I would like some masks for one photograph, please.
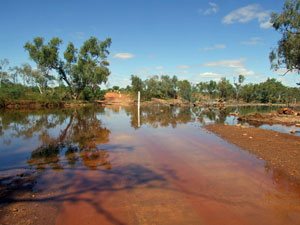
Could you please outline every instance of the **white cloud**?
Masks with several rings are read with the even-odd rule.
[[[251,76],[255,74],[255,72],[251,70],[246,69],[248,68],[242,67],[241,68],[237,68],[235,71],[236,74],[241,74],[245,76]]]
[[[222,60],[218,61],[210,62],[203,64],[203,66],[210,67],[221,67],[238,68],[243,67],[244,59],[238,59],[236,60]]]
[[[251,70],[249,70],[244,66],[245,59],[241,58],[243,59],[227,60],[222,60],[218,61],[210,62],[203,64],[203,66],[210,67],[220,67],[233,69],[233,73],[238,74],[242,74],[246,76],[252,75],[256,74]]]
[[[248,40],[241,42],[241,44],[246,45],[258,45],[263,43],[263,39],[259,37],[255,37],[251,38]]]
[[[209,7],[206,9],[205,10],[201,9],[198,11],[203,15],[210,15],[215,14],[219,11],[219,7],[216,3],[212,2],[207,3],[209,4]]]
[[[272,23],[270,22],[270,18],[267,18],[269,19],[263,22],[260,22],[260,27],[264,29],[268,29],[272,27]]]
[[[165,68],[162,66],[158,66],[154,68],[157,70],[163,70]]]
[[[181,73],[184,74],[188,74],[190,72],[186,70],[182,70]]]
[[[136,56],[132,55],[134,54],[128,53],[117,53],[112,57],[125,60],[128,59],[130,59]]]
[[[258,4],[252,4],[235,10],[231,12],[223,18],[222,22],[225,24],[241,23],[245,23],[249,22],[253,20],[258,20],[259,23],[261,28],[266,29],[270,28],[271,27],[270,18],[270,12],[262,9],[262,7]]]
[[[224,77],[224,75],[212,72],[203,72],[205,73],[201,73],[198,75],[202,78],[206,78],[217,79],[223,77]]]
[[[221,49],[225,49],[226,47],[226,45],[224,44],[215,44],[215,45],[208,47],[203,48],[204,51],[209,51]]]
[[[181,70],[185,70],[190,68],[190,66],[186,65],[178,65],[177,68]]]

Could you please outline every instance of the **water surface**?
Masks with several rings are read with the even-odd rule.
[[[275,170],[267,163],[206,131],[202,126],[208,121],[224,122],[229,120],[228,114],[209,112],[205,114],[204,109],[164,107],[142,108],[139,121],[136,107],[111,107],[107,108],[88,108],[72,110],[32,111],[4,111],[0,113],[0,170],[1,182],[6,182],[21,173],[34,173],[33,191],[38,195],[33,199],[22,199],[13,193],[2,198],[3,203],[21,201],[25,204],[35,201],[45,205],[52,204],[58,209],[55,215],[55,222],[46,219],[45,224],[195,224],[219,225],[224,224],[275,224],[300,224],[300,189],[298,184],[284,176],[280,170]]]

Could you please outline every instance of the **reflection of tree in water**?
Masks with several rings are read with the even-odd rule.
[[[40,140],[45,141],[42,146],[32,152],[30,159],[28,161],[29,164],[35,166],[39,169],[43,169],[49,166],[54,169],[63,169],[67,164],[70,166],[75,166],[79,162],[80,162],[89,169],[95,169],[102,167],[109,170],[112,166],[108,160],[109,155],[107,151],[99,149],[99,145],[109,142],[109,136],[110,132],[107,128],[103,128],[101,122],[97,117],[97,113],[91,109],[84,109],[82,110],[75,111],[68,117],[68,123],[65,128],[60,133],[59,138],[44,138]]]
[[[220,123],[224,123],[230,111],[230,109],[225,109],[227,108],[222,109],[214,108],[196,108],[194,113],[198,116],[198,120],[203,124],[205,124],[208,119],[211,122]]]
[[[28,161],[28,164],[35,167],[40,170],[45,170],[48,166],[53,169],[57,170],[64,169],[68,165],[74,168],[80,162],[86,167],[93,170],[98,168],[111,169],[111,164],[109,160],[108,161],[109,155],[106,150],[96,149],[81,149],[77,146],[70,144],[68,145],[60,144],[58,145],[52,145],[42,146],[31,153],[31,157]]]
[[[1,131],[10,130],[11,136],[14,137],[31,138],[35,135],[37,135],[42,145],[32,152],[28,163],[33,166],[39,169],[44,169],[47,167],[54,169],[62,169],[66,166],[76,166],[79,162],[91,169],[96,169],[100,167],[110,169],[111,165],[108,159],[109,155],[106,150],[101,150],[99,145],[109,142],[110,131],[106,128],[102,127],[101,121],[97,118],[97,114],[103,112],[92,108],[86,108],[78,110],[61,110],[48,112],[46,111],[35,111],[34,113],[24,112],[16,112],[0,114],[1,120]],[[65,127],[60,132],[57,138],[49,131],[49,128]]]
[[[47,111],[44,110],[40,111],[36,111],[32,112],[28,111],[0,111],[0,136],[3,136],[5,132],[10,131],[10,136],[13,137],[32,138],[34,134],[39,134],[40,139],[46,138],[48,133],[48,129],[54,128],[59,125],[62,125],[66,119],[72,112],[69,110],[57,110]]]
[[[148,106],[142,107],[140,113],[140,117],[141,125],[149,125],[155,128],[160,127],[164,127],[171,126],[174,128],[178,125],[176,124],[186,123],[190,122],[192,120],[192,116],[191,111],[189,107],[181,107],[181,108],[165,106],[155,105],[157,106]],[[137,107],[131,107],[129,108],[125,108],[126,111],[129,116],[130,114],[131,120],[131,126],[135,128],[136,130],[138,127],[138,116]]]
[[[236,106],[236,107],[216,108],[193,108],[193,112],[198,116],[199,123],[200,122],[205,125],[208,122],[221,123],[225,123],[226,120],[231,112],[238,113],[241,115],[243,115],[255,112],[269,112],[278,108],[279,107],[259,106]]]

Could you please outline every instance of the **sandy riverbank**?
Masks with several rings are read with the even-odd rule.
[[[281,170],[284,173],[290,177],[299,181],[300,181],[300,137],[294,136],[289,134],[285,134],[273,131],[256,128],[247,128],[236,126],[231,126],[225,125],[218,124],[206,126],[206,129],[217,134],[217,135],[247,151],[254,154],[259,158],[263,159],[269,163],[274,167]]]
[[[268,124],[274,124],[293,125],[300,125],[300,112],[295,112],[295,114],[290,115],[280,114],[277,112],[273,112],[271,113],[262,113],[264,114],[256,113],[250,114],[242,116],[239,117],[238,120],[243,122],[247,122],[253,125]]]

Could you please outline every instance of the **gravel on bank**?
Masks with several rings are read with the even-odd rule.
[[[289,134],[280,133],[275,131],[265,130],[258,128],[238,126],[232,126],[219,124],[207,125],[206,129],[216,134],[229,142],[234,144],[247,151],[254,154],[259,158],[263,159],[272,165],[274,168],[282,170],[288,176],[300,181],[300,137]]]

